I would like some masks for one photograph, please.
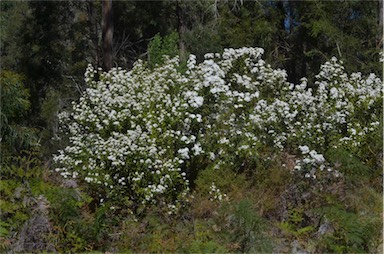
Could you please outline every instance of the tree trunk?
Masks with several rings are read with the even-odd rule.
[[[181,0],[177,0],[176,3],[176,12],[178,21],[177,30],[178,28],[179,42],[179,49],[180,63],[184,63],[186,60],[186,54],[185,35],[186,29],[184,17],[184,11],[182,5]]]
[[[379,26],[379,31],[377,47],[380,48],[381,48],[383,44],[384,35],[383,18],[383,0],[379,0],[379,22],[378,20]]]
[[[103,55],[103,68],[105,71],[109,71],[113,66],[113,28],[112,7],[112,0],[105,0],[103,1],[102,2],[102,33]]]
[[[91,1],[87,1],[87,10],[89,23],[90,37],[90,45],[91,51],[93,51],[94,60],[93,64],[98,67],[100,66],[100,43],[99,45],[100,39],[100,35],[99,37],[100,29],[100,23],[97,19],[95,11],[95,3]]]

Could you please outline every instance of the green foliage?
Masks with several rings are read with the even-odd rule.
[[[83,71],[85,67],[84,63],[86,58],[90,59],[91,51],[84,48],[89,48],[88,27],[81,17],[85,10],[86,5],[70,2],[53,4],[48,2],[18,2],[2,1],[0,14],[1,22],[1,72],[11,71],[22,74],[24,88],[17,91],[22,92],[28,87],[28,100],[28,114],[21,110],[17,112],[25,117],[17,123],[16,132],[23,134],[25,141],[35,138],[33,133],[44,132],[39,137],[46,150],[53,149],[48,151],[43,151],[46,156],[51,154],[55,147],[45,146],[56,133],[52,133],[51,128],[54,122],[48,122],[51,118],[47,119],[45,112],[41,112],[41,104],[46,97],[52,95],[45,93],[52,89],[57,90],[62,103],[56,103],[56,107],[63,107],[70,101],[65,98],[77,99],[75,95],[82,84]],[[26,126],[36,128],[36,130],[31,129]]]
[[[172,33],[163,37],[162,37],[158,34],[156,34],[149,44],[148,47],[148,58],[149,66],[153,69],[156,65],[160,65],[164,63],[164,56],[174,57],[174,56],[178,55],[178,49],[177,45],[178,39],[178,35],[176,32],[172,32]]]
[[[303,27],[307,28],[308,36],[316,40],[311,43],[315,43],[313,50],[308,50],[308,55],[317,50],[321,51],[329,57],[330,54],[339,56],[339,58],[347,61],[346,68],[350,71],[374,72],[378,73],[381,71],[377,61],[380,50],[376,43],[377,35],[379,32],[377,20],[373,18],[377,16],[376,8],[379,6],[374,2],[354,1],[341,3],[337,2],[321,2],[309,3],[302,14]],[[362,61],[372,59],[368,62],[362,66]],[[311,60],[318,56],[312,55]],[[300,10],[304,10],[299,7]],[[369,39],[363,39],[364,37]]]
[[[221,245],[213,241],[209,241],[205,242],[198,240],[196,240],[192,242],[188,250],[191,253],[227,253],[227,250]]]
[[[378,62],[378,55],[382,46],[382,32],[378,24],[378,3],[373,1],[349,1],[345,2],[327,1],[246,1],[236,5],[238,1],[216,4],[218,15],[215,23],[217,27],[208,36],[218,34],[220,47],[260,46],[266,50],[266,58],[273,66],[286,69],[288,74],[288,81],[297,82],[304,76],[312,81],[320,64],[334,56],[346,61],[346,67],[349,72],[361,71],[365,73],[373,72],[378,75],[383,72],[381,66]],[[210,47],[215,40],[205,43]],[[212,25],[207,23],[206,28]]]
[[[35,204],[35,198],[32,193],[30,184],[32,179],[39,179],[42,175],[43,170],[39,159],[37,150],[32,150],[30,151],[23,151],[19,156],[9,157],[7,161],[10,164],[3,164],[0,168],[0,195],[1,227],[1,240],[5,243],[14,237],[20,230],[23,225],[32,215],[32,209]],[[1,244],[0,250],[3,251],[9,248],[9,244]]]
[[[241,200],[236,207],[234,213],[230,217],[229,221],[232,226],[231,234],[232,236],[232,241],[240,244],[242,252],[265,253],[272,251],[272,246],[271,241],[265,232],[266,230],[266,224],[262,218],[255,212],[250,200]]]
[[[364,142],[361,146],[361,151],[359,151],[357,155],[360,159],[362,161],[368,166],[374,170],[373,175],[379,178],[383,167],[383,130],[383,118],[381,118],[379,126],[372,132],[367,137]]]
[[[144,252],[161,253],[190,252],[186,251],[192,239],[192,226],[190,222],[184,220],[177,216],[164,216],[163,212],[153,205],[151,212],[152,213],[138,218],[129,213],[127,216],[122,216],[115,235],[119,236],[119,240],[114,243],[114,246],[120,251],[131,253],[140,253]]]
[[[284,232],[285,233],[297,239],[300,239],[309,235],[314,232],[314,226],[312,225],[304,226],[303,223],[305,219],[304,218],[304,212],[303,208],[299,207],[297,207],[288,210],[288,217],[287,221],[282,222],[279,224],[279,228],[283,230]]]
[[[345,253],[366,253],[370,251],[371,245],[380,234],[380,227],[381,223],[375,218],[366,217],[346,210],[345,208],[338,206],[332,207],[325,207],[320,210],[324,213],[324,217],[328,219],[334,229],[334,233],[325,235],[321,240],[319,244],[320,250],[324,252]]]
[[[225,47],[236,47],[249,46],[247,47],[257,46],[269,49],[277,32],[278,24],[272,17],[273,9],[264,2],[258,2],[246,1],[243,5],[236,7],[230,6],[230,4],[222,6],[220,10],[223,16],[221,19],[222,21],[219,26],[222,41],[221,44]]]
[[[89,197],[77,189],[61,187],[57,182],[52,181],[51,177],[44,166],[41,161],[41,152],[36,148],[28,151],[24,151],[18,156],[12,157],[0,168],[0,189],[1,230],[0,237],[4,243],[1,250],[7,250],[12,246],[6,243],[9,241],[15,241],[20,237],[32,238],[28,235],[19,236],[20,232],[23,227],[29,227],[28,221],[36,216],[39,211],[37,197],[43,197],[47,199],[47,204],[48,214],[52,229],[47,240],[57,251],[64,252],[70,251],[77,252],[91,249],[102,241],[104,231],[99,225],[98,216],[94,215],[84,210],[91,201]]]
[[[207,168],[200,171],[194,183],[197,190],[201,193],[206,193],[207,196],[211,190],[210,189],[213,182],[223,193],[231,192],[239,188],[243,184],[245,180],[244,175],[237,174],[231,169],[226,167],[216,168],[211,166]]]
[[[13,154],[23,149],[27,149],[36,142],[36,137],[33,129],[26,127],[22,124],[30,108],[29,95],[29,91],[24,86],[23,77],[20,75],[10,71],[2,71],[0,75],[1,101],[0,121],[1,131],[2,162],[8,153]]]
[[[96,209],[94,212],[90,211],[89,206],[92,200],[89,196],[77,189],[60,187],[48,182],[36,181],[31,186],[34,195],[44,195],[49,202],[49,216],[51,221],[54,226],[53,231],[50,236],[56,250],[62,252],[77,252],[89,250],[100,247],[107,244],[106,230],[105,226],[106,222],[106,208],[102,206]]]
[[[22,43],[22,38],[25,34],[24,23],[26,19],[29,15],[28,11],[29,7],[27,2],[2,1],[0,4],[1,11],[0,12],[0,27],[1,25],[0,37],[1,45],[0,43],[1,51],[0,65],[3,70],[15,70],[15,67],[21,64],[19,61],[23,54],[23,51],[20,47]]]
[[[354,182],[369,178],[373,172],[372,168],[369,167],[362,161],[357,157],[351,153],[341,148],[335,149],[330,148],[327,152],[326,155],[333,164],[337,167],[339,171],[343,173],[347,179]]]
[[[27,89],[24,88],[22,76],[10,71],[2,71],[0,79],[1,89],[2,115],[3,113],[4,117],[2,125],[7,122],[12,120],[17,119],[25,115],[30,107],[30,102],[28,101],[29,97],[29,93]]]
[[[188,51],[192,53],[197,56],[198,61],[202,61],[204,59],[204,55],[208,52],[223,52],[223,45],[220,40],[220,36],[217,25],[215,20],[211,20],[208,24],[195,23],[191,29],[187,31],[185,35],[186,39],[185,40],[187,45]]]

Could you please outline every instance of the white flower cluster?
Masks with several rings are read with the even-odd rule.
[[[323,155],[322,154],[318,154],[315,150],[310,150],[308,146],[304,145],[305,146],[299,146],[299,148],[303,157],[302,159],[296,160],[296,164],[295,169],[298,171],[302,171],[304,175],[305,178],[309,178],[316,179],[318,170],[322,171],[337,178],[341,176],[340,172],[332,168],[326,161]]]
[[[262,132],[260,136],[265,142],[270,143],[281,149],[286,146],[297,147],[304,140],[312,146],[322,150],[332,142],[336,145],[342,143],[348,146],[357,147],[361,145],[361,140],[377,126],[381,116],[381,108],[382,94],[381,90],[382,82],[379,78],[372,74],[365,80],[360,73],[354,73],[349,78],[335,57],[329,62],[325,63],[321,68],[320,74],[316,76],[317,80],[314,87],[308,86],[306,78],[302,79],[300,84],[296,85],[285,83],[284,87],[275,86],[270,92],[276,96],[268,101],[263,95],[261,100],[257,101],[254,110],[251,114],[252,125],[257,126],[257,131]]]
[[[85,74],[85,79],[88,85],[86,92],[79,102],[73,104],[73,112],[70,116],[64,113],[60,114],[63,125],[70,135],[70,145],[56,155],[54,159],[61,166],[56,169],[64,177],[79,177],[95,187],[101,192],[100,186],[104,186],[105,193],[117,193],[128,196],[133,201],[145,203],[153,203],[160,199],[172,208],[174,204],[167,197],[182,196],[188,191],[188,181],[185,174],[180,168],[187,160],[204,152],[192,127],[202,121],[201,115],[196,112],[203,103],[203,98],[191,89],[189,81],[176,70],[178,59],[170,59],[166,64],[152,72],[146,68],[144,62],[138,61],[130,72],[119,69],[112,69],[109,73],[104,73],[89,66]],[[97,73],[100,80],[94,80]],[[175,154],[174,149],[180,152]]]
[[[210,200],[213,201],[217,201],[221,202],[223,199],[227,199],[227,195],[226,194],[222,194],[220,189],[216,186],[214,182],[211,183],[209,194],[211,195]]]
[[[223,54],[207,54],[204,62],[199,65],[190,66],[190,77],[194,84],[195,90],[204,96],[203,114],[204,122],[202,134],[205,136],[201,139],[204,150],[210,151],[210,158],[214,158],[217,163],[230,157],[237,156],[254,156],[260,140],[260,131],[255,131],[255,125],[252,121],[261,118],[251,113],[259,101],[264,101],[259,97],[264,96],[273,96],[269,92],[278,87],[284,87],[286,76],[285,70],[274,70],[261,59],[263,53],[263,49],[257,48],[241,48],[239,49],[228,49],[224,50]]]
[[[190,55],[185,74],[178,71],[178,58],[167,59],[164,64],[151,70],[141,61],[136,62],[132,70],[112,69],[108,74],[89,66],[85,74],[85,79],[89,87],[79,102],[73,104],[73,112],[60,114],[64,130],[70,134],[70,145],[56,155],[55,160],[59,165],[56,170],[66,177],[80,178],[97,187],[104,186],[105,192],[128,196],[133,201],[145,203],[163,200],[168,206],[173,207],[175,199],[185,195],[188,190],[188,181],[182,169],[197,156],[203,155],[217,166],[229,165],[258,155],[258,148],[265,145],[281,150],[288,148],[305,157],[296,163],[301,168],[311,164],[310,177],[316,176],[311,167],[322,170],[326,162],[321,154],[330,146],[359,147],[368,134],[376,130],[382,115],[382,80],[371,73],[366,79],[361,73],[346,74],[340,62],[335,57],[324,64],[316,78],[315,84],[309,85],[304,77],[297,85],[287,82],[285,70],[276,70],[262,60],[263,49],[257,48],[225,49],[222,54],[207,54],[203,62],[197,65],[195,56]]]
[[[378,128],[382,112],[382,80],[371,73],[366,79],[361,73],[354,73],[348,76],[345,72],[341,62],[334,58],[322,65],[320,72],[316,77],[316,84],[309,84],[304,77],[298,85],[288,83],[286,71],[273,69],[261,59],[263,49],[226,49],[223,54],[206,54],[206,60],[201,64],[193,67],[190,77],[196,90],[205,97],[203,107],[208,113],[203,115],[204,121],[204,133],[205,137],[201,139],[204,149],[215,155],[210,158],[215,158],[218,164],[229,158],[245,156],[256,156],[258,147],[268,145],[280,150],[287,148],[298,151],[298,147],[304,141],[311,147],[323,152],[330,146],[346,146],[350,150],[360,147],[367,136]]]

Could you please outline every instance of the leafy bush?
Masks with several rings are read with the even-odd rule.
[[[334,230],[333,233],[324,235],[319,243],[318,249],[323,252],[348,253],[364,253],[371,252],[371,244],[380,237],[380,227],[382,224],[379,219],[360,215],[346,210],[341,207],[336,206],[332,207],[326,207],[322,209],[326,218],[328,218]]]
[[[227,253],[227,251],[224,247],[217,243],[212,241],[203,242],[198,240],[196,240],[192,242],[190,247],[189,249],[190,253]]]
[[[88,196],[76,189],[72,188],[66,188],[53,185],[50,183],[39,181],[33,182],[32,191],[35,195],[42,195],[47,198],[49,205],[49,218],[53,228],[49,236],[50,241],[54,246],[55,250],[61,252],[65,252],[69,251],[76,252],[87,250],[91,250],[101,242],[100,235],[102,233],[97,221],[99,210],[98,208],[93,215],[85,210],[91,200]]]
[[[150,67],[153,68],[157,65],[159,64],[163,64],[164,62],[164,56],[174,57],[178,55],[178,49],[177,45],[178,39],[178,34],[175,32],[172,33],[162,38],[159,34],[155,35],[155,36],[151,41],[148,46],[148,62]]]
[[[0,194],[1,198],[0,205],[1,214],[0,251],[24,252],[43,251],[58,251],[62,252],[91,250],[101,242],[103,242],[100,238],[104,237],[104,228],[98,225],[97,216],[100,209],[96,209],[95,215],[87,211],[87,206],[91,201],[90,197],[73,186],[69,188],[60,185],[55,180],[41,160],[41,152],[38,146],[26,151],[22,151],[19,156],[10,157],[7,164],[3,164],[0,169]]]
[[[304,221],[304,216],[303,209],[299,207],[295,207],[297,208],[293,208],[288,211],[288,220],[281,223],[279,226],[281,229],[290,235],[296,238],[301,238],[301,237],[311,233],[314,229],[313,225],[305,226],[302,225]]]
[[[330,161],[337,165],[340,171],[345,175],[347,180],[360,180],[364,178],[366,179],[374,173],[372,169],[366,165],[356,156],[346,150],[338,148],[339,149],[332,148],[327,151],[326,154]]]
[[[0,113],[1,139],[1,153],[2,155],[1,162],[4,162],[5,157],[16,154],[22,150],[27,149],[32,145],[36,143],[36,135],[34,130],[30,128],[21,125],[23,118],[27,114],[30,109],[29,92],[23,85],[23,77],[16,73],[9,71],[1,71],[0,78],[0,82],[1,108]]]
[[[136,210],[140,205],[157,204],[165,207],[171,212],[177,209],[189,190],[189,180],[193,180],[197,173],[208,166],[213,168],[252,169],[256,167],[260,147],[268,146],[277,152],[287,150],[297,155],[296,170],[304,177],[314,179],[318,177],[324,179],[341,175],[326,160],[323,154],[329,147],[342,147],[356,154],[369,135],[378,129],[382,111],[381,80],[372,74],[365,78],[359,72],[348,76],[337,59],[333,58],[322,66],[316,82],[310,85],[304,77],[299,85],[286,82],[286,71],[273,69],[261,59],[264,50],[257,48],[225,49],[222,54],[206,54],[205,61],[197,65],[195,56],[190,55],[185,72],[180,73],[178,58],[164,58],[164,62],[151,69],[141,61],[137,62],[130,72],[118,68],[106,73],[89,66],[84,77],[89,87],[79,102],[73,104],[73,114],[61,113],[62,128],[70,134],[70,145],[56,155],[54,160],[60,165],[56,170],[64,177],[78,178],[88,183],[91,192],[102,201],[108,199]]]
[[[237,206],[233,214],[230,218],[230,222],[232,226],[233,230],[231,233],[233,239],[231,240],[241,245],[241,252],[262,253],[267,253],[272,251],[272,246],[271,241],[266,235],[266,225],[262,218],[255,213],[249,200],[241,200]]]
[[[43,170],[40,160],[36,156],[36,150],[25,151],[16,157],[12,157],[11,159],[13,163],[9,165],[2,165],[0,169],[0,193],[1,199],[0,203],[1,219],[1,229],[2,227],[0,238],[9,239],[15,236],[22,226],[30,217],[32,213],[32,208],[35,204],[36,200],[31,190],[30,181],[41,177]]]

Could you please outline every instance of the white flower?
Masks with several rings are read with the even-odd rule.
[[[229,140],[225,137],[224,137],[220,139],[218,143],[221,144],[229,144]]]
[[[192,149],[191,149],[194,153],[195,157],[197,155],[200,155],[202,152],[203,151],[201,146],[200,143],[196,143]]]
[[[202,96],[198,96],[194,97],[194,101],[195,103],[191,105],[194,107],[199,107],[203,105],[203,102],[204,100]]]
[[[325,160],[322,154],[317,154],[317,152],[313,150],[310,152],[310,156],[318,163],[319,163],[319,164],[324,162]]]
[[[330,91],[331,97],[332,98],[337,98],[338,96],[338,89],[334,87],[332,87]]]
[[[309,153],[309,147],[305,145],[303,146],[299,146],[299,150],[300,149],[302,154],[306,154]]]
[[[178,152],[180,155],[182,159],[187,159],[191,158],[189,156],[189,148],[187,147],[185,148],[179,149]]]

